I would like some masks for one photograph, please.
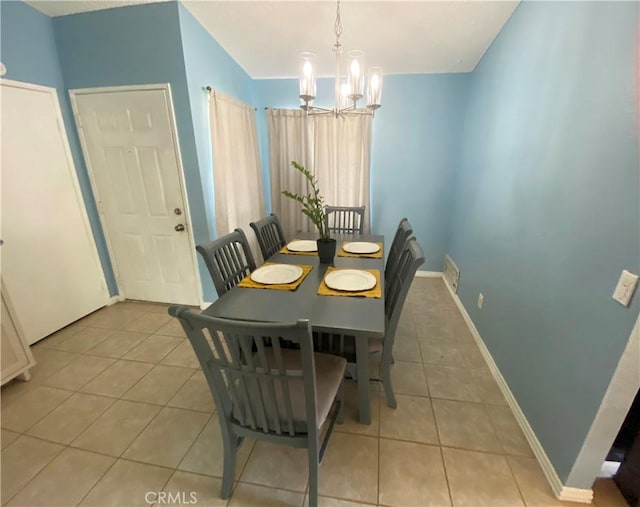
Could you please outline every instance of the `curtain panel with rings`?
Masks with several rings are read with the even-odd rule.
[[[210,117],[216,228],[218,237],[233,231],[236,227],[247,228],[249,223],[264,216],[266,212],[260,162],[255,112],[253,107],[238,100],[215,90],[210,90]],[[261,258],[256,238],[252,235],[247,235],[252,250],[257,259]]]
[[[285,189],[298,193],[308,193],[306,182],[291,166],[290,162],[294,160],[311,170],[317,177],[322,195],[328,205],[341,206],[366,206],[365,233],[370,231],[369,183],[372,117],[368,115],[353,115],[336,118],[331,115],[308,116],[302,110],[267,109],[267,118],[269,133],[269,150],[272,209],[279,217],[287,237],[291,237],[298,231],[308,231],[313,226],[299,210],[299,204],[281,195],[281,190]]]

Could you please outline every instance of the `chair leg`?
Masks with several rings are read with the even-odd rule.
[[[230,497],[234,481],[236,464],[236,460],[238,448],[241,442],[242,441],[233,435],[228,439],[223,437],[223,456],[224,460],[223,467],[223,478],[221,492],[221,498],[226,499]]]
[[[309,507],[317,507],[318,503],[318,491],[319,469],[319,452],[317,439],[310,439],[308,451],[309,471],[309,501],[308,503]]]
[[[341,383],[336,397],[338,401],[338,412],[336,422],[338,424],[343,424],[344,420],[344,377]]]
[[[391,367],[391,363],[390,358],[383,358],[381,365],[381,373],[382,381],[385,393],[387,404],[390,408],[397,408],[397,402],[393,390],[391,379],[390,371]]]

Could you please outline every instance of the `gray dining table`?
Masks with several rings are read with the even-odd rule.
[[[371,424],[369,386],[369,338],[384,338],[385,326],[384,299],[384,255],[382,259],[339,257],[336,252],[333,266],[340,268],[367,269],[379,269],[382,288],[382,298],[374,298],[318,295],[317,290],[329,265],[319,263],[317,255],[297,255],[276,253],[267,262],[312,265],[313,269],[295,291],[236,287],[232,289],[202,312],[206,315],[240,320],[274,322],[295,322],[299,319],[308,319],[316,332],[342,334],[356,337],[356,364],[358,383],[359,422],[363,424]],[[384,236],[366,235],[333,235],[337,240],[337,252],[344,241],[357,241],[384,242]],[[308,233],[298,233],[294,239],[315,239],[316,235]]]

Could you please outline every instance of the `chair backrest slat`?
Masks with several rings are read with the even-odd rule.
[[[214,283],[218,296],[222,296],[241,281],[245,277],[257,268],[245,234],[240,228],[205,245],[197,245],[196,250],[201,254]]]
[[[291,402],[291,396],[286,378],[286,372],[282,355],[280,347],[274,349],[275,365],[279,374],[280,387],[284,393],[285,409],[288,434],[293,435],[295,432],[293,421],[293,410]]]
[[[364,222],[365,206],[355,207],[333,206],[326,206],[325,210],[328,230],[335,233],[354,234],[363,234]]]
[[[282,227],[278,218],[274,213],[270,215],[250,224],[256,235],[261,251],[263,258],[265,261],[271,257],[281,249],[286,243],[285,236]]]
[[[393,274],[390,280],[386,281],[385,292],[385,318],[386,322],[384,351],[391,352],[400,315],[410,287],[418,267],[425,262],[423,251],[415,238],[410,238],[406,243],[398,262],[398,267]]]
[[[397,229],[390,247],[387,260],[385,267],[385,281],[390,280],[393,273],[397,268],[400,256],[409,238],[413,232],[412,227],[407,218],[403,218],[400,222]]]
[[[231,348],[233,350],[231,367],[222,365],[221,368],[230,372],[234,387],[233,392],[237,393],[235,401],[239,406],[240,411],[242,412],[245,424],[255,430],[257,425],[253,407],[249,402],[250,397],[245,376],[241,374],[242,370],[242,355],[243,357],[242,345],[236,336],[231,341],[236,345]]]
[[[209,317],[184,307],[172,306],[169,312],[179,319],[196,353],[215,401],[220,424],[228,429],[235,425],[254,432],[281,435],[287,433],[292,436],[308,432],[311,425],[317,428],[315,369],[311,328],[308,321],[300,321],[295,324],[277,324],[237,321]],[[284,340],[300,344],[300,350],[283,350],[281,346]]]
[[[275,424],[273,429],[277,435],[282,435],[281,423],[278,413],[278,406],[276,393],[274,385],[274,378],[271,376],[266,379],[266,393],[268,398],[267,405],[267,411],[270,420],[274,421]],[[256,340],[257,350],[257,355],[261,365],[261,367],[271,373],[271,369],[269,365],[265,350],[264,344],[262,340]]]

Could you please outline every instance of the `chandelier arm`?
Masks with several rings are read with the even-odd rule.
[[[310,106],[307,110],[308,114],[311,115],[323,114],[334,113],[333,109],[324,108],[315,106]]]

